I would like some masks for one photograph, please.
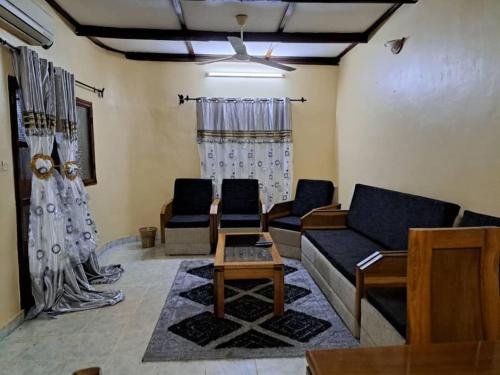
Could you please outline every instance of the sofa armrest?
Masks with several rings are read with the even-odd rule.
[[[359,324],[361,321],[361,299],[366,297],[366,292],[369,288],[376,287],[406,287],[407,279],[407,259],[408,253],[405,249],[400,251],[378,251],[372,254],[360,262],[356,266],[356,282],[355,305],[355,316]]]
[[[173,199],[163,205],[160,214],[160,227],[161,243],[165,243],[165,227],[168,222],[171,218],[173,214]]]
[[[344,229],[348,227],[346,226],[347,220],[348,210],[341,210],[330,208],[320,208],[313,210],[301,218],[301,231],[302,233],[307,230],[318,229]]]

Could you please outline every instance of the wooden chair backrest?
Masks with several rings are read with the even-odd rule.
[[[500,339],[500,290],[499,286],[500,228],[489,227],[485,228],[411,229],[409,236],[407,288],[407,313],[408,321],[407,342],[412,344],[451,341],[496,340]]]

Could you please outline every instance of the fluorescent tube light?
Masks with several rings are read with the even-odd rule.
[[[207,72],[207,77],[226,77],[249,78],[284,78],[285,76],[284,74],[280,73],[269,73],[247,72]]]

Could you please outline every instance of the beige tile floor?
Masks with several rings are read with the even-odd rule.
[[[305,358],[279,359],[230,360],[147,363],[140,363],[180,262],[187,258],[173,257],[166,257],[161,247],[144,250],[140,249],[138,244],[128,244],[109,249],[100,259],[101,264],[120,263],[127,269],[119,282],[110,287],[124,291],[126,298],[122,303],[112,307],[63,315],[53,320],[36,319],[25,323],[19,327],[9,336],[0,342],[0,375],[37,375],[41,374],[54,375],[69,375],[76,369],[94,366],[103,368],[103,375],[128,374],[148,375],[153,374],[206,375],[210,374],[261,375],[285,375],[305,374]],[[99,288],[111,288],[106,285]]]

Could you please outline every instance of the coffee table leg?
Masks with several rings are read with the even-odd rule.
[[[215,299],[214,304],[214,313],[217,318],[224,318],[224,275],[222,271],[217,271],[216,269],[214,276],[214,295]]]
[[[282,265],[279,269],[274,269],[274,315],[278,316],[282,316],[284,313],[284,269]]]

